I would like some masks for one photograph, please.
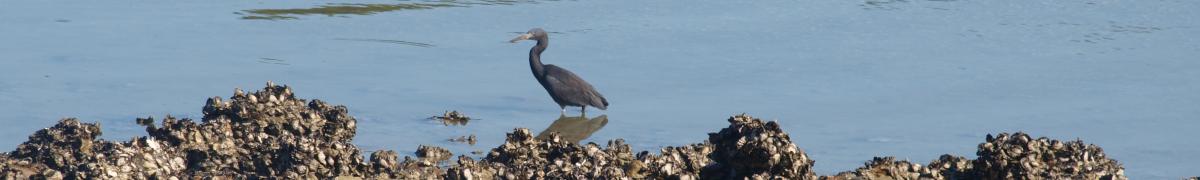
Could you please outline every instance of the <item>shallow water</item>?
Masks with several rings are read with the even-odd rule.
[[[973,158],[976,146],[989,133],[1020,131],[1061,139],[1079,139],[1102,146],[1110,156],[1122,162],[1133,179],[1169,179],[1197,175],[1200,144],[1190,133],[1200,128],[1200,60],[1200,21],[1190,20],[1200,16],[1200,2],[1176,0],[954,1],[922,1],[918,0],[701,2],[613,0],[609,1],[365,1],[331,4],[316,2],[105,1],[91,2],[10,1],[0,7],[0,114],[0,149],[14,149],[26,136],[67,116],[102,123],[106,139],[121,140],[145,134],[133,118],[168,115],[197,118],[206,97],[231,95],[234,87],[256,90],[269,80],[294,87],[299,97],[347,105],[361,124],[355,142],[366,150],[390,149],[411,153],[419,144],[440,145],[461,154],[495,148],[514,127],[526,127],[538,132],[555,127],[561,112],[530,75],[526,58],[531,42],[511,44],[505,41],[535,26],[551,31],[551,44],[543,61],[570,69],[596,86],[613,103],[608,111],[588,110],[587,119],[603,116],[605,123],[560,124],[589,137],[583,142],[623,138],[640,151],[698,142],[725,125],[727,116],[744,112],[766,119],[777,119],[800,147],[808,151],[821,175],[850,170],[874,156],[892,156],[924,163],[946,153]],[[463,126],[450,126],[426,119],[447,110],[461,110],[476,119]],[[447,140],[472,134],[480,139],[475,146]],[[578,116],[578,110],[568,110],[568,116]]]

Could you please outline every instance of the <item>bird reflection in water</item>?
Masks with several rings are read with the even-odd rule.
[[[608,121],[607,115],[602,115],[589,119],[585,115],[575,116],[570,116],[560,115],[560,117],[544,130],[538,134],[537,139],[545,139],[550,138],[551,132],[557,132],[562,140],[564,140],[576,143],[591,136],[593,133],[598,131],[606,125]]]

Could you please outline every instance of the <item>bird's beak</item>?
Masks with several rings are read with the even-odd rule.
[[[528,33],[525,33],[511,40],[510,39],[510,43],[515,43],[522,40],[527,40],[533,37],[533,35]]]

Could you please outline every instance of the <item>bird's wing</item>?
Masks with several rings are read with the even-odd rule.
[[[546,65],[546,78],[552,92],[551,93],[565,101],[587,105],[603,109],[607,106],[606,100],[587,82],[573,73],[567,70],[554,65]]]

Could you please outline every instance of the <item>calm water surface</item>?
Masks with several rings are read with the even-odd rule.
[[[268,80],[294,87],[299,97],[347,105],[361,124],[355,143],[367,150],[391,149],[409,153],[420,144],[444,146],[460,154],[496,147],[513,128],[570,129],[584,142],[623,138],[639,150],[657,151],[659,147],[700,142],[711,132],[727,125],[726,117],[743,112],[780,122],[795,142],[809,153],[821,175],[850,170],[874,156],[893,156],[924,163],[944,153],[973,157],[977,145],[989,133],[1021,131],[1061,139],[1080,139],[1099,145],[1124,164],[1133,179],[1169,179],[1197,175],[1200,144],[1193,133],[1200,128],[1200,20],[1200,2],[1181,0],[975,0],[925,1],[921,0],[715,1],[367,1],[342,3],[254,1],[230,2],[192,1],[5,1],[0,10],[0,128],[0,149],[14,149],[26,136],[67,116],[102,123],[105,139],[122,140],[145,134],[133,118],[170,115],[199,118],[205,97],[232,95],[233,88],[258,89]],[[568,68],[594,84],[613,104],[608,111],[591,110],[586,117],[561,117],[558,108],[531,76],[526,59],[531,42],[512,44],[504,42],[535,26],[551,31],[551,46],[544,55],[544,62]],[[424,119],[447,110],[460,110],[479,120],[455,127]],[[474,134],[480,139],[477,145],[450,142],[446,139]]]

